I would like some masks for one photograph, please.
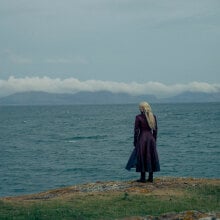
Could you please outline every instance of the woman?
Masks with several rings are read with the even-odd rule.
[[[146,172],[150,173],[147,182],[153,182],[153,172],[160,171],[160,167],[158,155],[156,147],[157,133],[157,123],[156,116],[152,112],[150,105],[146,102],[141,102],[139,105],[140,114],[136,116],[135,120],[134,131],[134,146],[135,148],[130,158],[126,167],[128,170],[132,167],[136,166],[136,172],[140,172],[141,176],[138,182],[146,182]]]

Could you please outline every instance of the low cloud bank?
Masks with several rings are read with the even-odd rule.
[[[180,93],[189,91],[190,92],[198,92],[213,93],[220,92],[220,83],[211,84],[204,82],[191,82],[187,84],[180,84],[166,85],[162,83],[158,82],[151,82],[141,83],[133,82],[129,83],[108,81],[95,80],[91,80],[81,81],[75,78],[69,78],[65,79],[44,77],[31,77],[17,78],[12,76],[5,80],[0,80],[0,97],[6,96],[15,93],[19,92],[34,91],[41,91],[53,93],[76,93],[82,91],[88,91],[92,92],[99,91],[107,91],[115,93],[127,93],[133,95],[152,94],[158,97],[167,97],[179,94]]]

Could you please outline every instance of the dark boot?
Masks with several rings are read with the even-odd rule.
[[[137,180],[137,182],[141,182],[145,183],[146,181],[146,173],[145,172],[141,172],[141,176],[139,180]]]
[[[149,172],[149,176],[147,181],[149,182],[153,182],[153,172]]]

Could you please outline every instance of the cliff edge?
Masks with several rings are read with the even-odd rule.
[[[66,187],[30,195],[0,198],[0,202],[14,206],[22,203],[22,208],[44,203],[48,206],[55,202],[60,204],[60,208],[67,205],[74,213],[75,219],[150,219],[156,219],[160,220],[171,219],[183,219],[187,220],[202,219],[220,219],[220,179],[179,178],[169,177],[161,177],[155,179],[154,183],[139,183],[135,181],[115,181],[90,183]]]

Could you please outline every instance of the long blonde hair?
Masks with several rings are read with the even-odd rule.
[[[151,129],[155,129],[156,125],[155,118],[152,111],[151,106],[150,107],[149,103],[145,102],[141,102],[139,105],[139,107],[140,111],[144,113],[146,117],[148,123]]]

